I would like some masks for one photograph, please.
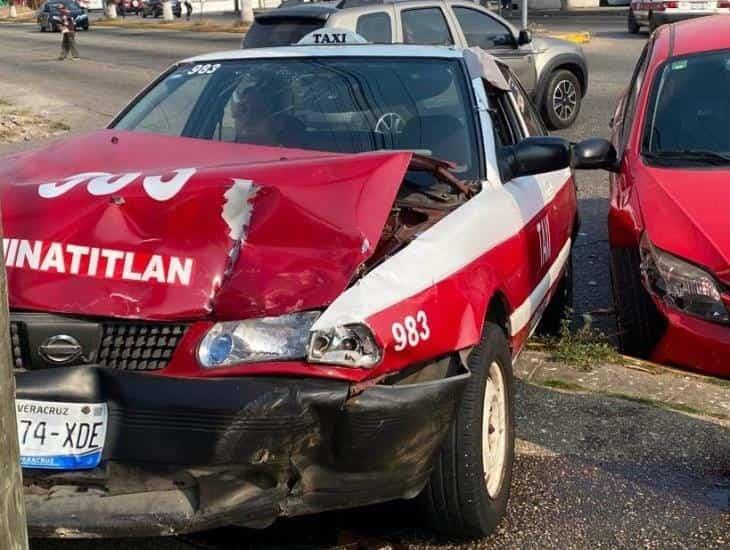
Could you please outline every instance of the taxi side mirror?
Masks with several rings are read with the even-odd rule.
[[[585,169],[589,170],[602,169],[614,172],[618,171],[619,165],[616,150],[611,142],[607,140],[598,138],[591,138],[573,145],[572,150],[572,160],[571,165],[577,169]]]
[[[565,139],[558,137],[542,136],[540,137],[529,137],[511,146],[502,147],[500,151],[500,170],[504,182],[514,178],[555,171],[567,168],[571,165],[571,146]]]

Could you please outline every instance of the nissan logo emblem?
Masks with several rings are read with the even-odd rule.
[[[76,339],[71,336],[62,334],[53,336],[47,339],[39,348],[39,354],[47,361],[52,364],[61,365],[69,363],[81,356],[83,349],[81,345]]]

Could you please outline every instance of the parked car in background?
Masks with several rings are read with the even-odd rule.
[[[63,5],[69,10],[69,14],[74,20],[78,30],[89,30],[89,21],[87,12],[74,0],[48,0],[41,5],[37,13],[37,24],[41,32],[58,32],[60,28],[61,15],[59,9]]]
[[[142,14],[144,4],[145,0],[118,0],[119,11],[124,10],[125,15],[133,14],[138,15]]]
[[[163,16],[163,0],[144,0],[141,11],[142,18],[151,17],[157,18]],[[182,3],[178,0],[171,0],[173,16],[180,18],[182,14]]]
[[[698,19],[660,28],[647,43],[637,63],[629,89],[619,103],[613,119],[613,139],[619,161],[611,178],[610,209],[608,218],[613,287],[621,348],[627,353],[730,378],[730,219],[727,206],[730,202],[730,37],[727,16]]]
[[[642,26],[647,27],[652,32],[661,25],[688,19],[710,15],[725,14],[730,14],[730,0],[631,0],[628,18],[628,29],[630,33],[637,34]]]
[[[282,517],[420,496],[426,525],[459,537],[481,537],[495,530],[504,514],[510,490],[515,437],[512,363],[539,324],[557,328],[571,297],[571,250],[578,227],[576,188],[571,167],[600,166],[601,141],[571,144],[547,132],[510,69],[479,49],[367,45],[321,47],[308,45],[207,54],[176,64],[124,109],[107,130],[71,137],[46,149],[0,160],[0,174],[21,455],[30,535],[57,537],[168,535],[231,524],[262,528]]]
[[[518,77],[551,128],[566,128],[575,122],[588,86],[588,69],[585,56],[580,46],[567,41],[544,37],[533,37],[529,31],[517,29],[504,19],[473,2],[454,0],[414,0],[399,2],[384,0],[341,0],[337,2],[288,3],[280,8],[257,14],[254,23],[241,44],[244,48],[263,47],[294,44],[306,34],[319,27],[348,29],[357,33],[372,43],[394,43],[444,45],[455,45],[459,47],[480,47],[508,64]]]

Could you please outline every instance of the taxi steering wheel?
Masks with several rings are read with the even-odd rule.
[[[405,127],[405,121],[402,116],[394,112],[387,112],[379,118],[375,126],[374,132],[380,134],[401,134]]]

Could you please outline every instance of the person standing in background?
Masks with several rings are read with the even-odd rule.
[[[191,18],[193,8],[192,4],[190,0],[184,0],[184,5],[186,9],[186,19],[189,21]]]
[[[69,53],[71,54],[72,60],[78,60],[79,57],[75,42],[75,21],[71,16],[68,8],[62,4],[59,9],[60,17],[61,18],[60,25],[62,36],[62,49],[58,60],[65,60]]]

